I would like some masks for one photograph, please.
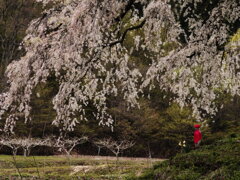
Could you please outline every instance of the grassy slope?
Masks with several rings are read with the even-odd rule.
[[[160,179],[187,180],[205,179],[208,180],[214,179],[239,180],[240,178],[240,135],[234,137],[230,137],[220,140],[213,144],[209,145],[203,146],[196,150],[194,150],[188,153],[183,153],[179,154],[168,161],[155,165],[154,168],[150,169],[144,173],[144,175],[137,179],[147,179],[145,180],[157,179],[162,180]]]
[[[132,160],[124,158],[120,159],[117,163],[115,158],[109,159],[111,158],[99,157],[73,157],[69,160],[67,157],[55,156],[42,156],[30,157],[16,156],[17,167],[18,167],[22,176],[28,179],[32,179],[33,177],[38,178],[40,174],[40,179],[90,179],[126,179],[133,176],[140,174],[145,169],[151,166],[152,163],[143,159]],[[16,168],[13,162],[14,161],[12,156],[0,155],[0,179],[5,179],[10,176],[14,176],[20,179]]]

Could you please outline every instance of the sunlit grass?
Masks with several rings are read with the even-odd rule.
[[[152,166],[155,161],[161,161],[159,160],[152,161],[145,159],[120,159],[117,163],[116,158],[101,157],[87,156],[75,156],[68,158],[64,156],[38,156],[32,157],[16,156],[16,162],[14,165],[13,157],[8,155],[0,155],[0,178],[16,177],[20,178],[18,171],[19,169],[21,176],[28,179],[35,178],[48,179],[76,179],[80,178],[109,179],[127,179],[132,176],[136,175],[140,175],[143,170]]]

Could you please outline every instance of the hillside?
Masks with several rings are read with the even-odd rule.
[[[177,155],[169,160],[158,164],[154,166],[154,168],[150,169],[142,176],[135,179],[148,179],[146,180],[155,179],[169,179],[174,180],[187,179],[189,180],[204,179],[208,180],[213,179],[222,179],[235,180],[240,179],[240,135],[233,134],[212,144],[203,146],[198,149],[192,151],[188,153],[181,153]]]

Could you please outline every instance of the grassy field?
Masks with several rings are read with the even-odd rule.
[[[24,179],[28,180],[33,179],[72,179],[95,179],[130,179],[134,176],[140,176],[145,169],[149,168],[157,162],[162,161],[161,159],[150,159],[152,160],[141,158],[119,158],[119,161],[116,161],[116,158],[112,157],[94,156],[73,156],[69,158],[64,156],[40,156],[30,157],[16,156],[15,159],[11,156],[4,155],[0,155],[0,179],[20,179]]]

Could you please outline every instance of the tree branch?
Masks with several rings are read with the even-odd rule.
[[[109,43],[111,44],[107,45],[111,47],[119,43],[123,43],[124,40],[129,30],[130,31],[135,30],[141,28],[142,28],[146,21],[146,19],[144,19],[139,25],[131,27],[125,30],[120,39],[116,41]]]

